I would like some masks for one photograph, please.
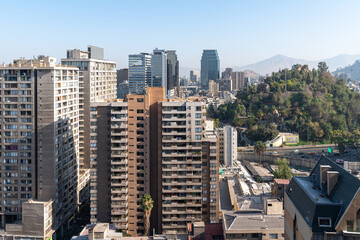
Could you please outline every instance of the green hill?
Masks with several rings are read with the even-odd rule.
[[[308,69],[307,65],[294,65],[291,70],[284,70],[277,72],[266,78],[262,84],[249,86],[239,93],[235,102],[221,105],[216,112],[211,105],[208,110],[209,117],[218,118],[222,121],[238,127],[246,127],[249,129],[244,133],[250,140],[255,141],[259,140],[264,141],[271,139],[279,131],[287,131],[298,132],[301,140],[318,141],[331,139],[334,130],[346,131],[350,132],[360,127],[360,94],[352,91],[347,87],[344,80],[335,78],[328,70],[326,63],[322,62],[318,64],[318,69]],[[285,75],[286,77],[286,88],[285,85]],[[242,117],[247,115],[247,119]]]

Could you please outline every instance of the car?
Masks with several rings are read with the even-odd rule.
[[[297,149],[293,150],[293,153],[298,153],[299,151],[300,150]]]
[[[278,152],[274,151],[269,153],[272,155],[278,154],[276,153]]]
[[[337,158],[336,163],[341,165],[344,164],[344,160],[342,159],[338,159]]]
[[[309,153],[309,155],[313,156],[316,155],[316,154],[312,152],[313,153]]]

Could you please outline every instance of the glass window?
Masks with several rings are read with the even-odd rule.
[[[269,234],[269,238],[272,239],[278,239],[278,234]]]

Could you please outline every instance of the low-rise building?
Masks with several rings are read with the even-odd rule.
[[[284,192],[290,181],[289,179],[274,179],[273,192],[275,197],[280,198],[284,198]]]
[[[251,240],[256,239],[284,239],[284,219],[282,207],[282,201],[275,199],[248,198],[245,202],[249,208],[243,209],[243,206],[239,211],[229,212],[225,212],[223,215],[223,228],[225,239],[236,239],[243,240],[247,239]],[[263,201],[263,204],[260,202]]]
[[[297,239],[359,239],[360,223],[360,180],[328,158],[322,155],[309,177],[293,177],[288,186],[285,192],[284,202],[285,216],[285,238],[290,240]]]

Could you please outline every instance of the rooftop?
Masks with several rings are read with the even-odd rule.
[[[274,179],[274,183],[275,182],[278,184],[289,184],[290,182],[290,180],[288,179]]]
[[[277,229],[284,229],[284,217],[281,215],[264,215],[258,212],[242,212],[238,213],[237,211],[232,214],[226,213],[224,217],[224,223],[225,229],[228,233],[228,231],[251,230],[256,230]]]

